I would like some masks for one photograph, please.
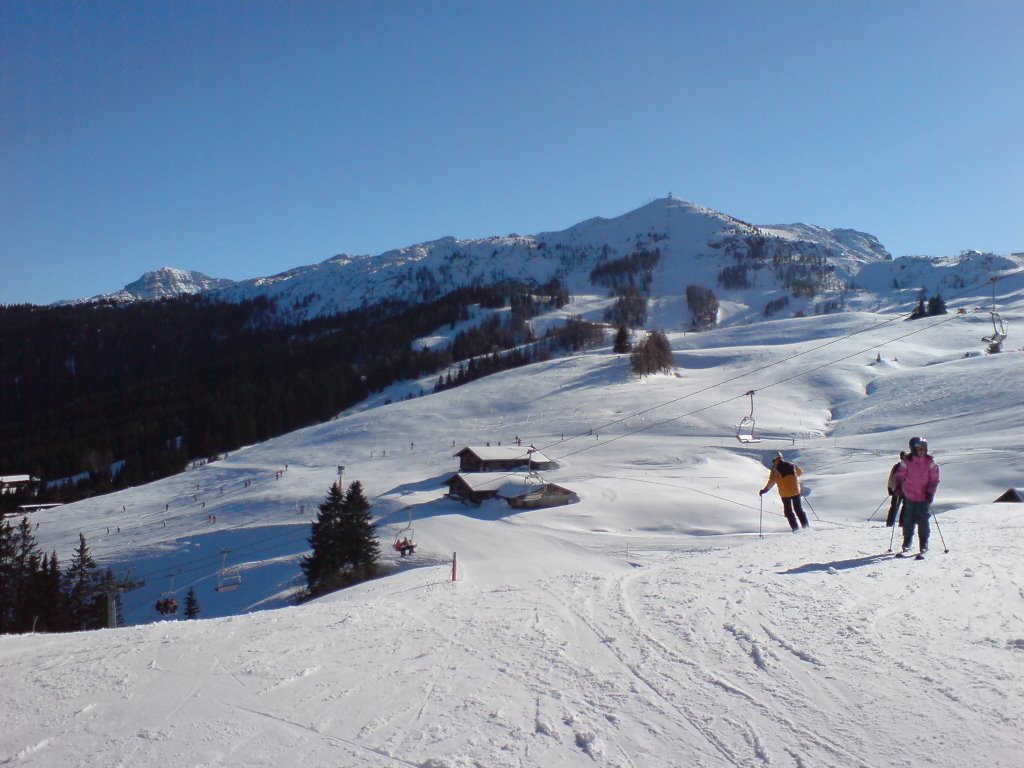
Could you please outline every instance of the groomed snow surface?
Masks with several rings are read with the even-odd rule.
[[[496,375],[459,389],[407,400],[400,386],[334,421],[233,453],[225,459],[143,487],[37,514],[39,542],[67,562],[82,530],[100,563],[146,584],[123,597],[126,628],[86,633],[0,637],[0,764],[16,766],[416,766],[420,768],[609,766],[976,767],[1024,766],[1024,508],[990,502],[1024,477],[1024,353],[983,354],[984,314],[889,323],[893,316],[852,313],[672,336],[679,372],[637,380],[628,375],[628,358],[603,350]],[[291,606],[312,517],[341,465],[344,485],[359,479],[373,504],[390,575],[306,605]],[[579,493],[580,504],[523,512],[494,501],[472,508],[441,497],[462,446],[513,442],[518,437],[561,464],[543,478]],[[884,519],[886,474],[914,433],[926,436],[942,470],[928,559],[893,559]],[[757,496],[775,450],[801,465],[812,529],[793,535],[782,517],[777,494]],[[173,576],[178,602],[194,586],[203,619],[163,621],[152,607]],[[744,446],[734,439],[735,424],[749,413],[752,388],[760,443]],[[404,561],[387,544],[411,519],[419,549]],[[244,582],[233,592],[214,591],[224,551]]]

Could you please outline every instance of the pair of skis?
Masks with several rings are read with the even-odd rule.
[[[910,553],[906,553],[902,551],[898,551],[894,556],[896,558],[900,558],[902,559],[910,557]],[[925,552],[920,552],[912,558],[915,560],[926,560]]]

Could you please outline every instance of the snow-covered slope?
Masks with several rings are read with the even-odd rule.
[[[1024,752],[1024,521],[1016,506],[990,503],[1024,476],[1024,354],[1012,334],[1002,355],[982,355],[985,311],[903,322],[899,315],[859,311],[728,327],[703,334],[671,333],[678,373],[632,380],[626,359],[605,349],[513,370],[434,395],[403,399],[433,383],[407,381],[329,422],[242,450],[174,478],[38,514],[40,544],[66,561],[82,530],[100,561],[146,584],[122,597],[129,622],[153,621],[160,593],[196,588],[204,621],[164,621],[81,635],[0,637],[0,705],[8,717],[0,734],[0,763],[22,766],[128,765],[485,766],[1015,766]],[[420,547],[411,559],[386,554],[391,575],[307,605],[288,607],[315,507],[343,465],[343,483],[359,479],[372,499],[383,543],[411,521]],[[443,480],[458,467],[453,454],[463,446],[519,440],[560,462],[545,478],[578,492],[579,504],[524,512],[493,501],[475,509],[443,498]],[[926,436],[942,470],[929,560],[891,560],[892,530],[882,526],[888,469],[912,433]],[[790,534],[776,495],[758,496],[776,449],[801,465],[811,531]],[[1013,331],[1024,314],[1024,287],[1019,276],[999,282],[1000,308]],[[760,443],[742,446],[733,437],[736,422],[749,412],[751,389]],[[244,576],[239,590],[213,590],[223,560]],[[984,305],[985,285],[963,305]]]

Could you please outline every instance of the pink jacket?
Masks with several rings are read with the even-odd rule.
[[[904,459],[896,470],[893,478],[897,495],[901,495],[910,501],[921,502],[926,501],[930,503],[933,499],[939,482],[939,469],[932,456],[926,454],[924,457],[912,455]]]

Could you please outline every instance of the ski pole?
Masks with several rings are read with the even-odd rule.
[[[945,554],[948,554],[950,550],[948,548],[945,543],[944,538],[941,531],[941,527],[939,526],[938,519],[936,515],[932,514],[932,517],[935,523],[936,529],[939,533],[940,541],[942,542]]]
[[[759,538],[763,538],[762,530],[763,512],[763,494],[759,494],[760,509],[759,516]]]
[[[870,522],[877,513],[889,498],[887,495],[878,506],[874,512],[869,517],[867,521]]]
[[[805,495],[802,499],[807,503],[810,508],[815,519],[820,522],[821,521],[809,500]]]
[[[893,524],[890,538],[890,542],[888,551],[891,552],[894,539],[894,535],[896,527],[895,522],[894,520],[894,526]]]

